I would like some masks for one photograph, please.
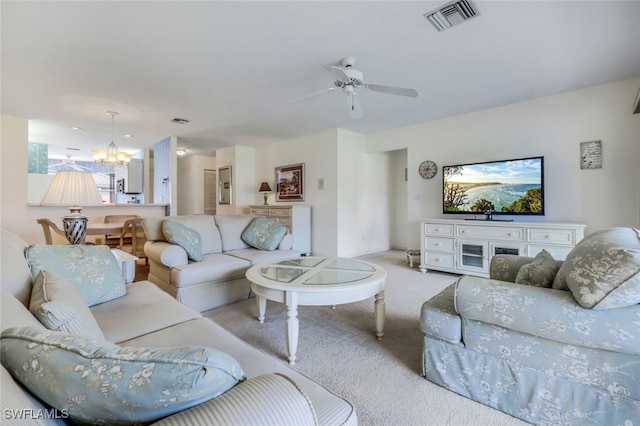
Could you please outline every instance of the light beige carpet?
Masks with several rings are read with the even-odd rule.
[[[454,426],[527,425],[522,421],[451,392],[428,381],[421,376],[422,334],[419,330],[419,316],[422,303],[437,294],[456,279],[455,275],[440,273],[421,273],[406,264],[404,251],[389,251],[361,257],[361,259],[376,263],[387,270],[385,335],[382,341],[376,340],[373,307],[374,299],[335,307],[299,307],[300,333],[296,363],[293,368],[318,382],[355,405],[360,425],[449,425]],[[265,324],[258,324],[255,298],[204,313],[244,340],[286,363],[285,329],[286,311],[284,305],[268,301]]]

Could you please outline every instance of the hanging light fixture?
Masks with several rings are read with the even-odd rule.
[[[95,162],[101,165],[107,165],[127,167],[131,160],[131,156],[125,152],[119,151],[114,141],[114,117],[119,113],[114,111],[107,111],[107,114],[111,115],[111,122],[112,138],[111,142],[108,146],[107,150],[92,150],[92,156]]]

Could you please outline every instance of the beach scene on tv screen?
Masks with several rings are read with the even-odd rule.
[[[444,191],[443,195],[444,213],[482,213],[488,211],[498,212],[508,214],[543,214],[542,177],[542,159],[538,158],[526,159],[443,167]]]

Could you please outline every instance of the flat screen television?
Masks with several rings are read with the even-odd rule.
[[[487,214],[487,219],[492,215],[544,215],[544,156],[535,157],[445,166],[442,168],[443,184],[443,214]]]

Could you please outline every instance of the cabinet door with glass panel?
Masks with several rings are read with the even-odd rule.
[[[489,249],[488,242],[484,241],[459,239],[456,242],[456,248],[457,270],[466,271],[487,274],[489,269]]]

